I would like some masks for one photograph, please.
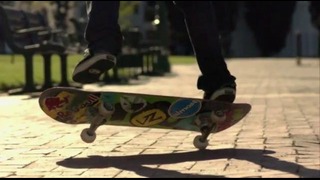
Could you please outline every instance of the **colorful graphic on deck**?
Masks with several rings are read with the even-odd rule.
[[[146,127],[156,125],[166,120],[167,119],[167,115],[165,113],[158,109],[150,109],[152,110],[145,111],[141,113],[140,113],[132,118],[131,123],[136,126]]]
[[[193,116],[201,109],[201,101],[196,100],[184,99],[180,99],[176,101],[175,101],[170,107],[168,111],[169,115],[174,118],[185,118]]]
[[[131,113],[137,112],[141,110],[146,107],[147,103],[143,98],[137,96],[133,96],[125,95],[120,97],[120,102],[121,106],[126,112]]]
[[[45,99],[45,104],[49,111],[54,110],[58,108],[62,108],[64,104],[68,103],[69,102],[68,97],[68,96],[64,97],[62,99],[58,97],[54,97]]]
[[[84,114],[87,113],[87,109],[89,109],[99,102],[100,98],[92,94],[87,94],[84,96],[77,96],[73,93],[63,91],[58,94],[57,95],[52,97],[48,97],[44,99],[45,111],[47,111],[47,114],[55,119],[62,122],[71,123],[83,123],[87,121],[87,118],[84,118]]]
[[[72,124],[90,123],[99,112],[100,103],[107,104],[110,109],[114,109],[113,113],[105,119],[105,124],[114,125],[126,126],[147,127],[169,129],[177,129],[195,131],[199,131],[199,128],[195,121],[199,112],[204,113],[208,113],[220,106],[226,110],[226,120],[221,122],[213,121],[214,128],[212,134],[230,127],[243,118],[250,110],[250,105],[240,104],[226,105],[222,105],[216,102],[205,102],[200,99],[185,98],[153,95],[128,93],[108,92],[88,92],[76,89],[68,88],[52,88],[43,92],[40,97],[39,102],[42,109],[47,115],[60,122]]]

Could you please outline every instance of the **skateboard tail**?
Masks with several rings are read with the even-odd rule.
[[[56,88],[52,89],[48,89],[42,93],[39,99],[39,104],[41,108],[47,115],[53,119],[63,123],[70,124],[81,124],[90,122],[88,118],[95,116],[94,112],[95,108],[100,101],[100,98],[93,93],[86,93],[83,91],[72,89],[65,90],[62,88]]]

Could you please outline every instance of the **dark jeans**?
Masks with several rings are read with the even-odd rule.
[[[200,70],[202,74],[198,79],[197,88],[207,91],[213,91],[225,83],[234,82],[236,78],[230,74],[222,54],[219,39],[219,34],[214,9],[210,1],[175,1],[174,3],[182,12],[184,14],[186,27],[188,31],[190,40],[192,44]],[[97,50],[101,49],[106,50],[116,55],[120,52],[122,44],[122,37],[118,23],[119,9],[119,5],[120,1],[88,1],[87,3],[89,20],[85,35],[86,40],[89,42],[88,48]]]
[[[122,36],[118,22],[119,12],[120,1],[86,1],[87,5],[88,22],[85,33],[85,39],[87,40],[89,49],[98,50],[102,50],[107,51],[113,54],[113,55],[117,55],[121,51],[122,41]]]

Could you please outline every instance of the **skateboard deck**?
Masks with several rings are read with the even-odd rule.
[[[251,109],[250,104],[242,103],[225,103],[216,101],[193,98],[155,95],[120,92],[109,92],[87,91],[73,88],[55,87],[46,90],[42,93],[39,99],[39,104],[44,113],[53,119],[62,123],[71,124],[82,124],[87,123],[92,125],[95,118],[101,112],[100,107],[111,112],[109,115],[104,115],[103,121],[99,122],[99,125],[113,125],[139,127],[186,130],[200,132],[204,133],[202,130],[203,124],[210,124],[210,133],[217,133],[234,125],[247,115]],[[223,115],[216,116],[220,113]],[[213,118],[213,112],[215,113]]]

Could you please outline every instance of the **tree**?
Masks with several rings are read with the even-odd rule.
[[[141,2],[137,1],[122,1],[120,2],[119,17],[119,24],[122,30],[123,29],[127,29],[133,26],[132,22],[132,18],[131,18],[135,12],[136,12],[138,7]]]
[[[311,20],[312,24],[320,31],[320,1],[310,1],[309,12],[310,10]],[[318,35],[319,39],[318,49],[318,53],[320,56],[320,34]]]
[[[262,56],[271,56],[279,52],[285,45],[287,35],[290,30],[292,18],[293,13],[295,9],[296,1],[246,1],[247,12],[245,15],[248,25],[253,31],[257,44],[262,52]]]
[[[309,12],[310,10],[312,24],[320,31],[320,1],[310,1]]]

